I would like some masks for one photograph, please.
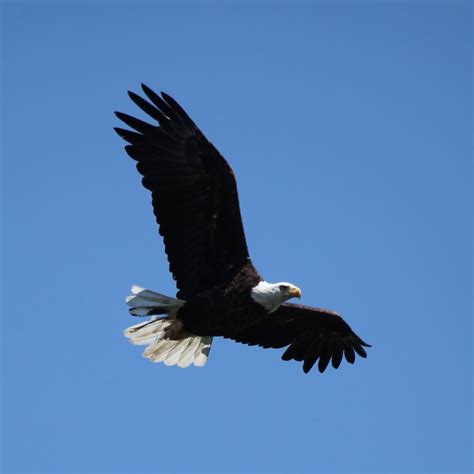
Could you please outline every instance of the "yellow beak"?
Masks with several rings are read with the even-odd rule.
[[[301,290],[297,287],[294,286],[289,289],[288,294],[290,297],[294,297],[301,298],[302,294]]]

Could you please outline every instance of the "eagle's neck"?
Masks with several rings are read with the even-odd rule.
[[[271,313],[278,309],[278,308],[288,297],[286,296],[280,291],[279,284],[275,284],[269,283],[265,281],[260,281],[258,285],[251,289],[251,299],[266,309],[268,313]]]

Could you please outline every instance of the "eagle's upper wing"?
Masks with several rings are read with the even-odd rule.
[[[143,84],[143,90],[150,102],[131,92],[130,97],[140,108],[159,123],[152,125],[118,111],[117,116],[135,131],[115,128],[118,134],[131,144],[124,148],[137,163],[137,169],[143,176],[143,185],[152,192],[152,204],[164,243],[173,276],[177,283],[179,298],[186,299],[197,292],[225,282],[248,260],[248,252],[241,218],[235,177],[231,167],[174,99],[162,92],[161,97]]]
[[[319,359],[318,366],[319,371],[323,373],[331,360],[333,368],[338,368],[344,355],[347,361],[352,364],[355,360],[355,353],[365,358],[367,354],[363,347],[371,347],[357,336],[350,327],[337,313],[327,310],[294,304],[283,304],[274,312],[267,315],[254,325],[234,334],[226,336],[239,342],[251,345],[258,345],[264,348],[280,348],[289,346],[282,356],[282,360],[291,360],[304,361],[303,369],[306,374]]]

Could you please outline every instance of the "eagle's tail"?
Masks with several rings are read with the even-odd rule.
[[[132,344],[148,346],[142,355],[154,362],[164,362],[166,366],[177,365],[183,368],[193,364],[201,368],[206,364],[213,337],[200,337],[182,329],[182,322],[176,318],[176,313],[185,302],[181,300],[166,296],[134,285],[132,289],[132,295],[127,297],[126,301],[130,308],[130,314],[138,316],[152,316],[151,319],[128,328],[124,331],[124,335],[128,338]]]

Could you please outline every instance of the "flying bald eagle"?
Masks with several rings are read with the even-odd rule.
[[[151,191],[153,208],[168,258],[170,271],[179,289],[175,299],[137,286],[132,287],[132,295],[125,299],[133,316],[150,316],[146,321],[127,328],[124,333],[134,345],[147,345],[144,356],[153,361],[181,367],[202,366],[206,363],[213,337],[220,336],[250,345],[258,345],[264,348],[287,348],[281,359],[302,361],[305,374],[318,362],[318,371],[323,372],[330,363],[337,369],[343,357],[352,365],[356,354],[365,358],[367,344],[353,332],[348,324],[334,311],[285,302],[292,297],[301,298],[301,289],[287,282],[269,283],[262,278],[253,265],[249,256],[240,212],[236,182],[232,168],[176,101],[166,93],[157,94],[142,84],[147,100],[130,91],[132,101],[158,123],[153,125],[118,111],[116,116],[135,131],[115,127],[116,133],[130,144],[124,147],[129,156],[135,160],[145,188]]]

